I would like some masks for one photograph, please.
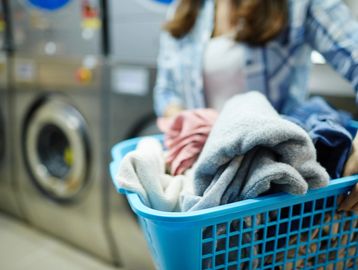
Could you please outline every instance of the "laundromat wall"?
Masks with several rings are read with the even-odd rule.
[[[108,172],[111,146],[117,142],[131,137],[157,133],[153,110],[152,93],[156,75],[156,58],[158,53],[160,28],[165,19],[170,0],[0,0],[0,210],[110,263],[130,269],[154,269],[142,233],[124,197],[116,193],[111,183]],[[326,64],[316,62],[310,82],[311,95],[322,94],[336,105],[357,114],[352,90],[348,83],[339,78]],[[358,13],[357,1],[351,0],[348,4]]]

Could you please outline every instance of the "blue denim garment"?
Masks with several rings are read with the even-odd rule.
[[[251,46],[243,43],[245,51],[244,70],[247,84],[246,91],[253,90],[262,92],[270,101],[277,111],[283,113],[305,100],[307,96],[307,84],[311,66],[310,55],[312,49],[316,50],[322,54],[326,60],[339,74],[350,82],[353,89],[358,90],[358,24],[347,7],[342,0],[288,0],[289,7],[289,20],[287,28],[277,37],[263,46]],[[161,116],[168,104],[177,104],[187,109],[207,107],[203,79],[203,56],[214,27],[215,7],[214,0],[202,0],[202,5],[193,29],[185,36],[177,40],[164,30],[161,35],[158,65],[157,81],[154,90],[154,100],[156,113]],[[168,15],[170,17],[173,13],[178,2],[176,0]]]
[[[285,118],[299,125],[307,131],[312,139],[317,151],[317,160],[327,171],[332,179],[341,177],[345,163],[350,153],[352,145],[352,136],[344,126],[347,126],[351,118],[347,113],[334,110],[333,108],[328,105],[326,101],[319,97],[313,97],[301,105],[287,112]]]

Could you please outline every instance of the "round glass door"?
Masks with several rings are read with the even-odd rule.
[[[70,200],[75,198],[81,190],[85,187],[87,180],[89,164],[89,142],[85,122],[80,113],[71,105],[60,99],[48,100],[33,111],[27,122],[24,134],[25,149],[25,158],[29,172],[37,187],[47,195],[56,200]]]
[[[65,179],[69,173],[73,163],[71,151],[71,146],[69,141],[64,132],[57,126],[53,124],[49,123],[44,125],[40,131],[38,137],[37,146],[37,150],[39,157],[40,162],[47,168],[49,174],[60,179]]]

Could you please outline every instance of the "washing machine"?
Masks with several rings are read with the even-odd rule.
[[[114,189],[108,174],[109,156],[109,128],[115,126],[121,139],[147,118],[151,108],[151,96],[122,93],[115,94],[118,102],[113,103],[109,100],[112,98],[109,80],[122,85],[122,80],[112,78],[112,69],[116,67],[114,73],[121,77],[129,68],[119,68],[118,62],[112,64],[111,57],[106,54],[109,47],[108,23],[105,13],[108,7],[106,1],[75,0],[69,1],[15,0],[11,2],[14,27],[15,52],[13,58],[15,122],[15,145],[16,177],[21,195],[25,204],[29,222],[35,227],[102,258],[107,261],[127,269],[151,269],[152,265],[143,236],[129,208],[125,198],[116,195],[116,227],[110,225],[112,195]],[[116,117],[110,117],[109,104],[115,106]],[[133,111],[133,103],[138,111]]]
[[[109,0],[108,4],[109,16],[108,24],[109,28],[109,69],[106,73],[108,77],[108,99],[107,113],[109,118],[108,137],[108,157],[111,158],[109,150],[115,144],[122,140],[134,137],[160,133],[156,126],[156,118],[154,113],[152,100],[154,84],[156,79],[156,66],[159,44],[159,37],[162,25],[165,20],[168,6],[171,1],[165,0]],[[128,248],[122,238],[128,238],[128,242],[137,242],[140,246],[144,245],[144,237],[134,215],[129,219],[131,223],[135,223],[132,228],[138,231],[129,236],[125,231],[118,230],[124,223],[129,221],[122,218],[124,196],[116,193],[112,184],[109,190],[110,206],[110,230],[115,240],[116,254],[120,257],[124,250]],[[142,264],[132,269],[154,269],[154,265],[149,256],[148,249],[140,254],[133,246],[130,251],[134,255],[123,258],[131,264],[135,261]],[[126,114],[122,113],[124,107]]]
[[[41,81],[21,88],[17,77],[17,91],[14,104],[16,109],[15,118],[15,149],[16,177],[19,182],[19,190],[26,207],[27,218],[33,226],[110,262],[113,260],[104,224],[105,203],[103,195],[104,182],[103,175],[102,157],[103,145],[101,112],[102,108],[99,87],[95,80],[89,85],[82,87],[74,82],[71,86],[67,77],[76,67],[75,63],[72,67],[68,62],[63,66],[59,67],[48,63],[33,62],[34,67],[45,76],[55,76],[61,81],[53,82],[45,90]],[[23,59],[15,58],[15,69],[22,65]],[[66,86],[62,86],[62,80],[66,80]],[[94,70],[96,77],[100,75]]]
[[[9,74],[9,54],[11,51],[11,38],[10,25],[7,1],[3,0],[0,3],[0,210],[18,218],[23,218],[24,216],[21,210],[21,206],[13,175],[13,160],[12,141],[13,123],[11,117],[11,98]]]
[[[110,65],[107,73],[110,92],[107,92],[107,111],[108,121],[106,121],[107,141],[107,149],[106,160],[107,166],[111,161],[111,149],[114,144],[126,139],[143,135],[149,135],[158,133],[155,124],[155,117],[153,111],[151,91],[155,77],[155,70],[150,68],[137,65],[123,64],[118,65]],[[112,236],[116,259],[124,262],[124,265],[129,265],[132,270],[138,269],[155,270],[154,265],[151,259],[145,239],[136,218],[129,207],[125,196],[117,193],[115,189],[108,171],[107,170],[108,188],[107,190],[109,222],[109,229]],[[130,93],[131,88],[145,88],[144,92],[140,94],[136,93]],[[132,78],[137,78],[135,84],[140,84],[142,85],[132,86]],[[129,245],[126,243],[137,243],[134,245]]]
[[[104,195],[106,168],[103,161],[104,150],[103,123],[103,102],[101,44],[101,9],[99,1],[68,1],[12,0],[10,5],[14,32],[14,53],[12,59],[12,65],[14,96],[14,151],[16,168],[15,175],[28,220],[32,226],[109,262],[113,262],[113,254],[105,224],[106,216],[106,199]]]

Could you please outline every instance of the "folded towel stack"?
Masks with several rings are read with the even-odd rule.
[[[196,210],[256,197],[269,191],[282,191],[294,194],[305,194],[308,188],[319,188],[328,184],[329,177],[326,171],[316,160],[316,152],[313,144],[306,131],[297,125],[281,117],[274,109],[263,95],[257,92],[251,92],[235,96],[226,103],[207,140],[194,168],[194,195],[184,198],[183,210]]]
[[[238,95],[229,100],[225,105],[217,120],[215,111],[209,110],[200,110],[183,113],[171,122],[162,122],[162,128],[171,130],[166,142],[169,147],[169,156],[174,169],[173,174],[186,170],[186,174],[174,176],[166,174],[164,153],[161,144],[155,139],[146,138],[138,144],[137,149],[126,156],[121,163],[117,177],[119,183],[122,188],[139,194],[145,204],[158,210],[169,211],[192,211],[216,206],[259,196],[268,192],[284,191],[293,194],[305,194],[308,188],[319,188],[328,184],[329,177],[326,171],[316,160],[316,150],[307,132],[297,125],[281,117],[274,109],[263,95],[257,92],[250,92],[245,94]],[[187,170],[187,165],[195,160],[203,145],[202,151],[191,170]],[[183,153],[175,163],[173,158],[177,153]],[[194,142],[189,147],[188,140]]]

